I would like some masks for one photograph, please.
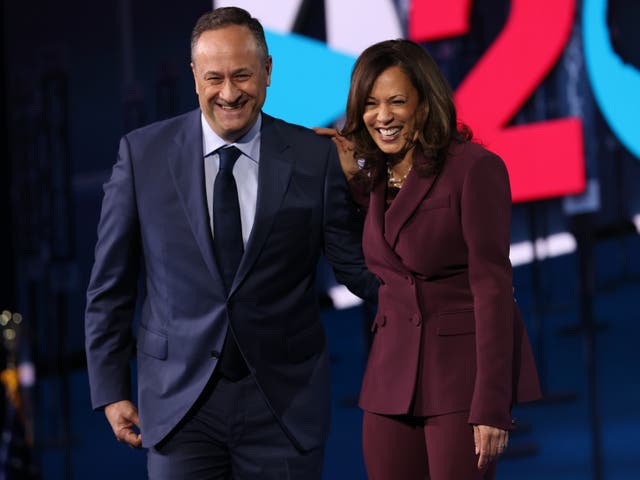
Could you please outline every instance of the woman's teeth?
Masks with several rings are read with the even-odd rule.
[[[383,136],[392,136],[399,132],[400,130],[400,128],[399,127],[395,127],[393,128],[386,129],[380,128],[379,131]]]

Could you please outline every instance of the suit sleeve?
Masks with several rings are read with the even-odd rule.
[[[349,190],[346,179],[341,169],[337,152],[334,145],[330,142],[325,178],[323,220],[324,240],[324,255],[332,267],[338,282],[345,285],[354,294],[377,305],[377,294],[379,283],[377,279],[366,267],[362,250],[362,232],[363,220],[349,194]]]
[[[368,186],[364,184],[362,180],[354,176],[348,182],[349,190],[351,198],[356,205],[359,212],[363,217],[365,216],[369,206],[370,194],[368,190]]]
[[[463,186],[461,202],[461,213],[463,233],[468,250],[469,281],[474,300],[474,313],[476,325],[476,377],[469,419],[470,423],[494,426],[503,429],[511,429],[511,421],[513,337],[513,298],[511,265],[509,260],[511,197],[507,170],[499,156],[487,153],[475,161],[466,176]]]
[[[132,326],[136,301],[140,259],[140,240],[132,168],[128,141],[124,137],[120,143],[118,158],[110,178],[104,186],[104,194],[95,250],[95,258],[87,293],[87,302],[85,314],[85,343],[92,403],[93,408],[100,408],[112,402],[131,398],[130,373],[129,367],[134,345]]]

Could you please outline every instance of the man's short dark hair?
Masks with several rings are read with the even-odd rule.
[[[244,9],[237,7],[222,7],[213,10],[202,15],[197,21],[191,35],[191,55],[193,61],[193,54],[195,46],[204,31],[214,30],[231,25],[245,26],[250,30],[255,40],[259,51],[265,62],[269,55],[263,28],[259,21]]]

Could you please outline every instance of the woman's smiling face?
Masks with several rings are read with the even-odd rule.
[[[411,149],[416,136],[416,111],[419,102],[418,93],[408,77],[400,67],[394,66],[383,71],[377,78],[366,100],[362,118],[370,135],[380,150],[388,155],[395,155],[405,153]]]

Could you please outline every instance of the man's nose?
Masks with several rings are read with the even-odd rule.
[[[233,81],[229,79],[225,81],[220,92],[221,99],[228,103],[233,103],[239,99],[242,93],[235,85]]]

